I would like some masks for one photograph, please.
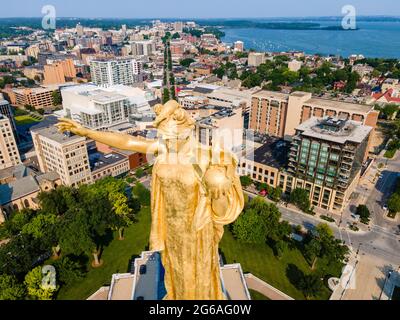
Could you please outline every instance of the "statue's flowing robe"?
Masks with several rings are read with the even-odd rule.
[[[242,211],[244,204],[244,198],[239,177],[236,173],[237,162],[232,156],[233,162],[221,165],[228,169],[228,177],[233,183],[227,195],[228,203],[228,209],[223,216],[217,216],[212,209],[211,200],[207,196],[205,187],[202,181],[202,175],[211,164],[211,155],[202,166],[192,165],[180,166],[179,169],[161,164],[158,156],[153,168],[151,210],[152,208],[152,221],[150,241],[150,249],[161,252],[162,261],[165,271],[164,281],[167,292],[165,299],[174,300],[221,300],[226,299],[222,289],[218,245],[223,235],[224,225],[234,222]],[[197,152],[204,152],[204,147],[196,146]]]

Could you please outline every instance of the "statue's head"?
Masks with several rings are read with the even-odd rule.
[[[163,105],[158,104],[153,108],[157,116],[153,125],[157,128],[159,136],[165,140],[176,139],[180,140],[187,139],[191,135],[193,130],[195,126],[195,122],[191,116],[183,109],[179,103],[174,100],[172,100]]]

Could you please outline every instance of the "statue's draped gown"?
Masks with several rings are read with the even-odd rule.
[[[205,194],[205,190],[198,170],[206,170],[209,164],[197,168],[190,163],[177,165],[169,163],[165,154],[159,154],[153,168],[152,193],[152,223],[150,241],[151,250],[161,251],[162,261],[165,271],[165,285],[167,292],[166,300],[221,300],[226,299],[222,290],[219,263],[218,246],[223,234],[223,226],[234,222],[242,210],[244,202],[240,181],[234,170],[229,178],[234,182],[228,193],[229,208],[223,216],[216,216],[211,207],[211,202]],[[196,152],[202,152],[202,148],[196,145]],[[230,164],[236,167],[236,163]]]

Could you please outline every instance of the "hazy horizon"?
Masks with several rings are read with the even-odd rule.
[[[108,19],[221,19],[245,19],[292,18],[335,17],[342,16],[342,7],[346,5],[352,5],[356,8],[358,16],[400,17],[400,2],[391,0],[382,0],[378,3],[374,0],[334,0],[324,3],[319,0],[305,0],[300,2],[296,0],[282,0],[278,2],[270,0],[231,0],[227,1],[209,0],[196,1],[172,0],[168,2],[161,0],[153,0],[149,2],[140,2],[129,0],[115,0],[111,2],[107,0],[71,0],[67,1],[59,0],[32,0],[21,5],[19,1],[5,2],[0,13],[0,18],[37,18],[42,16],[42,7],[46,5],[52,5],[56,8],[58,17],[65,18]]]

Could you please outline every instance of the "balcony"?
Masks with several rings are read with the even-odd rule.
[[[288,165],[290,167],[296,168],[296,167],[295,163],[291,162],[289,162]]]

